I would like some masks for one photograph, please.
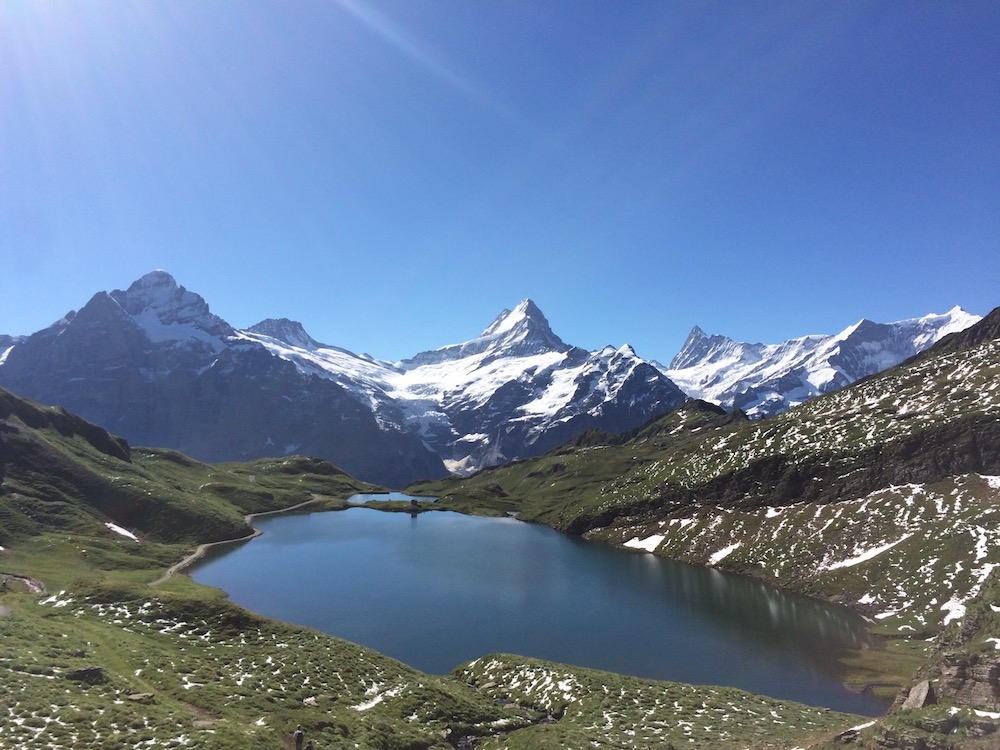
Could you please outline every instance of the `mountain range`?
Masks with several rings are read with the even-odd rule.
[[[881,372],[928,348],[947,334],[967,329],[982,318],[956,307],[944,314],[932,314],[919,318],[884,324],[864,319],[835,335],[810,335],[775,344],[742,343],[724,336],[707,334],[695,325],[681,349],[666,369],[666,374],[690,396],[718,404],[728,409],[740,409],[753,418],[773,416],[819,395],[838,390],[862,378]]]
[[[696,397],[765,417],[890,366],[980,319],[961,310],[892,324],[861,322],[836,336],[810,336],[776,345],[744,344],[695,329],[669,367],[642,358],[628,345],[588,351],[561,341],[531,299],[503,312],[477,337],[393,363],[315,341],[299,322],[273,318],[239,330],[212,313],[206,301],[163,271],[153,271],[123,290],[96,293],[85,306],[29,337],[0,336],[0,385],[24,397],[62,406],[136,444],[172,448],[207,462],[302,454],[329,460],[360,479],[391,487],[453,474],[461,475],[543,453],[587,431],[626,433]]]

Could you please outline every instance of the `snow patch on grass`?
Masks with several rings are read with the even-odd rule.
[[[104,523],[108,529],[117,534],[136,541],[139,541],[138,537],[132,532],[111,522]]]
[[[913,535],[908,533],[899,539],[867,550],[860,553],[855,556],[839,562],[826,564],[820,567],[825,570],[833,570],[841,568],[851,567],[870,560],[904,541]]]
[[[643,539],[636,537],[625,542],[623,546],[634,549],[644,550],[653,553],[666,536],[662,534],[656,534]]]
[[[713,566],[717,564],[734,552],[737,549],[742,545],[739,541],[715,552],[709,559],[709,565]]]

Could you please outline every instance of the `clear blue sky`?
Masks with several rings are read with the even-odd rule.
[[[692,325],[741,340],[774,342],[809,333],[833,333],[863,317],[887,322],[961,306],[981,315],[1000,304],[1000,2],[988,1],[731,2],[647,0],[328,0],[172,2],[0,0],[0,333],[27,334],[46,326],[99,291],[125,287],[150,270],[164,268],[237,328],[271,317],[293,317],[319,340],[390,360],[475,337],[504,308],[530,296],[565,341],[590,349],[630,342],[642,356],[670,362]]]

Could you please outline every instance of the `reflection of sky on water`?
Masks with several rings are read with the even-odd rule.
[[[357,508],[345,512],[273,517],[259,521],[264,535],[225,554],[208,559],[193,572],[195,579],[225,589],[236,602],[261,613],[313,627],[377,649],[430,673],[446,673],[463,661],[494,652],[509,652],[641,676],[702,684],[730,685],[778,697],[865,713],[880,713],[885,706],[849,693],[833,679],[832,667],[838,648],[860,648],[866,640],[862,619],[845,609],[782,592],[754,580],[591,543],[511,519],[486,519],[442,511],[411,516]]]
[[[432,503],[437,501],[437,497],[425,496],[417,496],[399,492],[389,492],[387,493],[378,493],[356,494],[349,497],[346,501],[351,504],[363,504],[369,502],[380,502],[389,501],[406,502],[415,500],[419,503]]]

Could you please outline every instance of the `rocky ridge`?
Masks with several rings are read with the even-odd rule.
[[[203,298],[181,286],[165,271],[144,275],[124,291],[96,294],[84,307],[34,335],[10,340],[0,356],[0,385],[41,403],[59,404],[137,444],[172,448],[206,461],[240,460],[297,453],[328,459],[359,478],[392,487],[453,472],[467,472],[543,452],[585,430],[595,427],[613,432],[631,429],[679,405],[686,397],[668,378],[626,346],[590,352],[564,344],[552,331],[540,310],[529,299],[502,314],[478,337],[397,363],[384,362],[316,341],[295,321],[274,318],[239,331],[212,313]]]
[[[725,336],[707,334],[695,325],[681,350],[663,371],[690,396],[707,400],[730,409],[741,409],[753,418],[773,416],[819,395],[835,391],[863,378],[885,370],[926,349],[948,334],[966,329],[981,318],[956,307],[946,313],[886,324],[862,320],[836,335],[811,335],[773,344],[737,342]]]

